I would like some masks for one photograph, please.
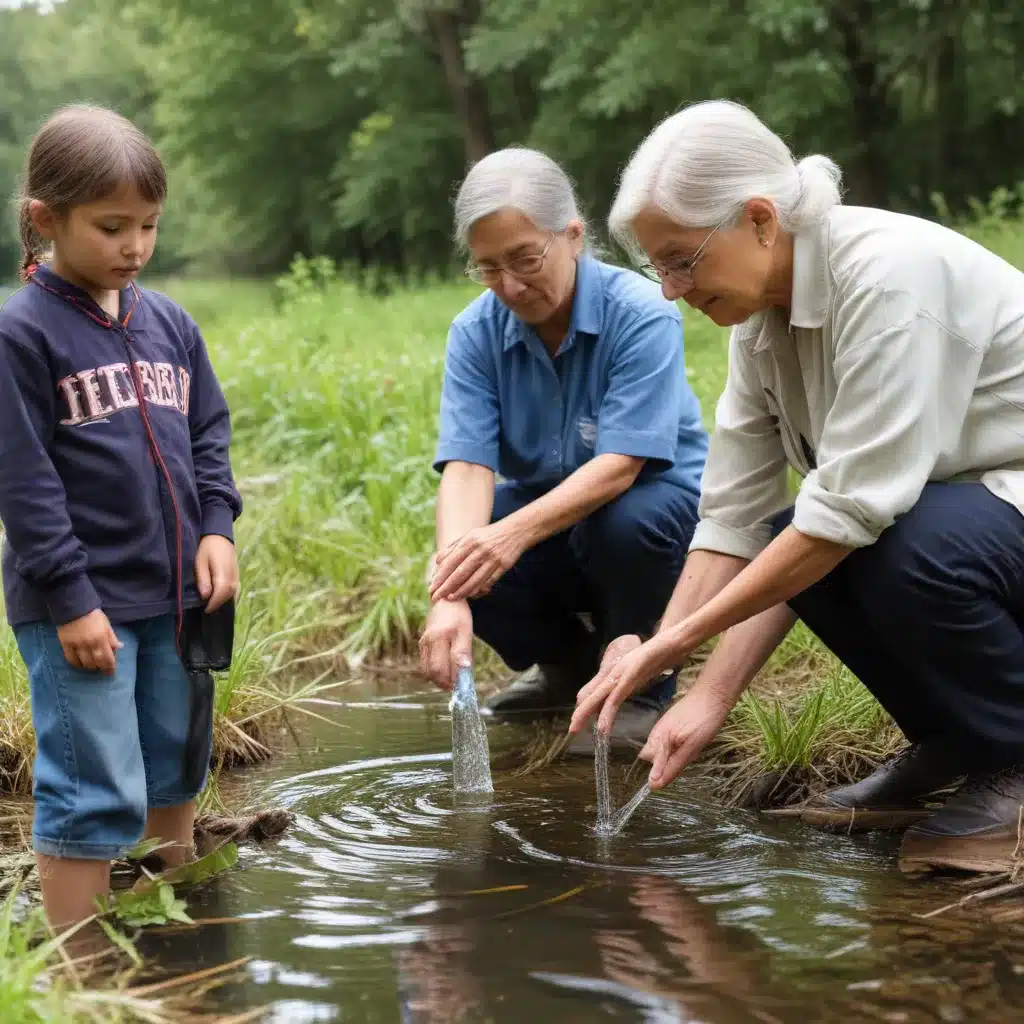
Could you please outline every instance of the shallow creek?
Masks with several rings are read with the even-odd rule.
[[[286,837],[265,848],[243,848],[239,868],[194,893],[189,906],[197,918],[245,918],[148,939],[143,950],[170,971],[192,970],[248,955],[247,979],[215,997],[226,1012],[265,1004],[269,1021],[431,1022],[480,1021],[570,1024],[608,1019],[649,1024],[844,1021],[1016,1021],[1024,1018],[1024,925],[988,925],[982,916],[953,912],[926,921],[919,916],[963,895],[947,881],[908,881],[897,872],[895,838],[822,834],[796,823],[761,820],[752,812],[718,807],[686,776],[667,792],[650,796],[616,838],[596,836],[593,760],[570,759],[523,778],[508,769],[523,733],[508,725],[489,728],[495,794],[481,805],[454,806],[451,782],[451,726],[445,696],[413,681],[364,684],[341,691],[346,707],[328,712],[338,724],[306,727],[300,744],[272,763],[232,780],[250,802],[288,806],[298,818]],[[612,768],[612,802],[621,805],[643,778]]]

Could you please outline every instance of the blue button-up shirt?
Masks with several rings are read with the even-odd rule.
[[[512,314],[491,291],[485,292],[456,317],[449,332],[440,413],[440,431],[434,465],[439,471],[450,460],[484,465],[509,480],[528,485],[554,486],[596,455],[612,453],[645,458],[644,475],[663,474],[698,495],[708,442],[698,401],[685,376],[682,318],[676,305],[664,299],[658,285],[638,274],[585,256],[579,260],[570,329],[553,359],[534,329]]]

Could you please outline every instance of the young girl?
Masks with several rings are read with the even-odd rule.
[[[108,892],[110,864],[145,836],[175,844],[161,853],[169,867],[191,858],[194,799],[204,782],[211,741],[208,711],[198,719],[183,650],[197,647],[182,623],[204,626],[230,615],[238,578],[232,526],[242,508],[229,463],[230,416],[197,326],[174,302],[133,282],[152,254],[166,189],[165,169],[150,142],[128,120],[95,106],[64,108],[42,127],[29,149],[20,204],[24,286],[0,310],[0,514],[5,532],[2,562],[6,611],[28,671],[36,739],[34,843],[48,918],[58,928],[93,915],[95,897]]]

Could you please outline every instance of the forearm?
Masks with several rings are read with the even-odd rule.
[[[722,637],[693,685],[691,692],[701,692],[731,709],[791,629],[797,618],[787,605],[781,603],[727,630]]]
[[[229,454],[229,442],[230,430],[226,406],[222,416],[211,422],[209,430],[203,430],[192,440],[192,456],[196,485],[200,506],[200,535],[221,535],[229,540],[234,540],[234,523],[242,512],[242,500],[234,480]]]
[[[658,633],[677,625],[692,615],[720,593],[749,564],[747,560],[729,555],[698,549],[687,556],[683,571],[677,583],[658,628]]]
[[[740,623],[791,599],[832,571],[853,549],[803,534],[790,526],[713,598],[681,622],[666,629],[684,650],[692,650],[709,639]]]
[[[524,540],[524,549],[528,549],[548,538],[571,527],[627,490],[635,481],[644,463],[643,458],[607,453],[595,457],[550,491],[508,517],[507,526]]]
[[[487,525],[491,521],[495,486],[494,473],[486,467],[466,462],[451,462],[446,465],[442,474],[436,505],[436,551],[443,551],[451,544],[473,529]]]

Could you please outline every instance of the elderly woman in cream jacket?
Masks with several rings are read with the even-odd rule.
[[[971,870],[1005,870],[1016,845],[1024,778],[1024,274],[975,242],[931,222],[882,210],[840,206],[838,167],[820,155],[795,162],[785,144],[746,108],[722,101],[688,107],[660,124],[639,147],[623,175],[611,218],[612,231],[638,254],[670,299],[682,299],[718,324],[731,326],[729,366],[702,485],[700,519],[682,575],[653,638],[621,637],[610,646],[598,674],[579,694],[572,732],[600,711],[599,728],[606,729],[629,694],[713,637],[723,635],[696,684],[656,724],[641,755],[651,762],[652,789],[670,783],[714,736],[739,696],[799,617],[869,689],[899,724],[910,744],[870,777],[812,800],[802,811],[804,821],[825,826],[905,828],[900,861],[906,871],[944,865]],[[787,492],[787,465],[803,477],[794,505]],[[932,796],[965,780],[943,803]]]

